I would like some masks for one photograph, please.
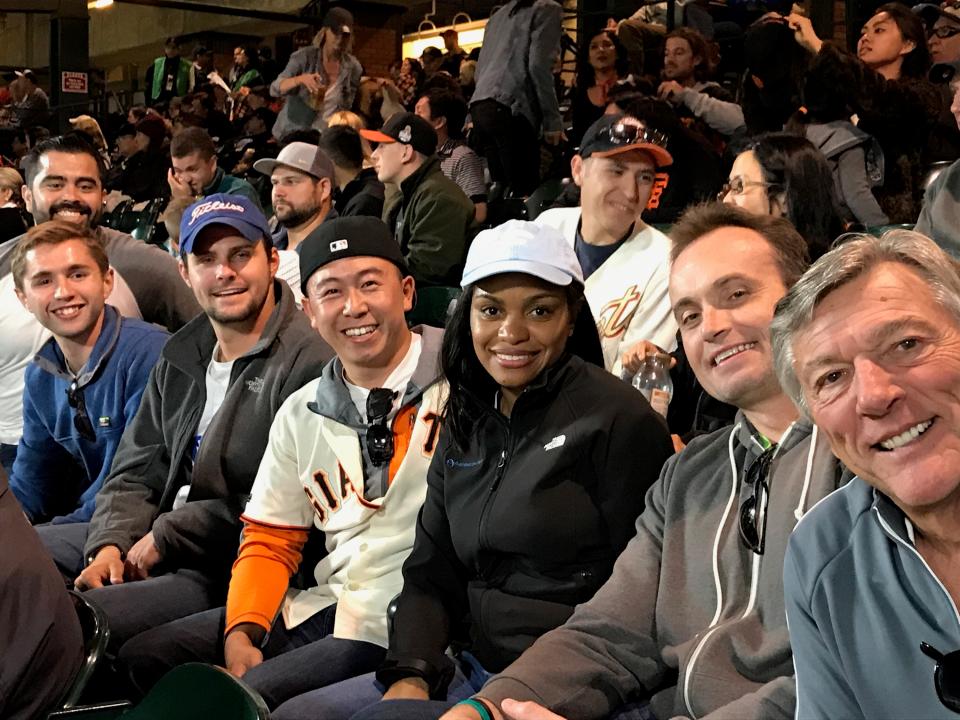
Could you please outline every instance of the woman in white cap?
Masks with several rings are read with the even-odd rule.
[[[388,654],[379,671],[290,700],[272,715],[279,720],[302,718],[346,719],[359,710],[362,718],[434,718],[478,690],[491,675],[505,668],[541,635],[561,624],[608,579],[613,563],[631,537],[647,491],[673,449],[664,424],[640,394],[604,370],[597,330],[584,298],[582,270],[572,247],[555,229],[528,222],[512,221],[479,234],[470,247],[462,280],[463,291],[448,322],[443,343],[442,368],[450,389],[412,552],[404,566],[404,584],[393,620]],[[425,702],[377,702],[383,700],[419,700]]]

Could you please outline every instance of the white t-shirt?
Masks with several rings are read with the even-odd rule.
[[[411,342],[407,352],[402,360],[386,379],[383,386],[395,391],[393,408],[387,419],[389,423],[398,409],[408,385],[418,365],[421,352],[421,337],[415,333],[411,333]],[[366,409],[366,403],[370,390],[353,384],[344,377],[344,382],[363,422],[367,424]]]
[[[232,369],[235,361],[221,362],[216,360],[219,354],[219,345],[216,345],[205,376],[206,398],[202,414],[197,429],[190,457],[195,460],[206,430],[223,403],[226,394],[229,388]],[[187,502],[190,486],[186,485],[179,489],[174,502],[173,509],[177,509]]]
[[[292,291],[298,305],[301,305],[303,297],[301,290],[299,256],[298,252],[291,250],[279,250],[279,265],[276,277],[286,282]]]
[[[219,354],[219,346],[216,345],[210,362],[208,366],[205,379],[206,397],[204,408],[198,425],[194,443],[193,456],[195,457],[202,441],[203,436],[210,423],[222,404],[229,387],[234,360],[222,362],[216,360]]]

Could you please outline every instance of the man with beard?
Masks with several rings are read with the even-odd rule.
[[[170,338],[149,381],[138,412],[122,438],[90,522],[39,527],[41,538],[62,571],[106,611],[115,647],[148,628],[223,604],[241,529],[240,513],[249,494],[274,415],[289,395],[318,375],[333,351],[313,332],[286,285],[275,280],[278,260],[263,213],[246,198],[219,193],[187,207],[182,219],[179,270],[204,312]]]
[[[276,159],[262,159],[254,163],[254,169],[262,174],[270,176],[272,188],[271,194],[275,215],[281,227],[273,236],[273,242],[280,254],[280,263],[277,276],[286,282],[294,292],[298,303],[302,300],[299,265],[300,243],[324,221],[337,217],[332,195],[335,170],[331,160],[315,145],[303,142],[292,142],[283,148]]]
[[[274,247],[280,250],[298,250],[301,242],[324,221],[336,217],[332,202],[332,190],[335,172],[332,162],[316,145],[303,142],[292,142],[283,148],[276,159],[262,159],[253,164],[255,170],[270,177],[272,188],[272,202],[276,217],[281,227],[273,236]]]
[[[200,311],[193,295],[180,279],[175,260],[162,251],[115,230],[99,226],[104,197],[102,160],[88,144],[73,136],[51,138],[36,145],[24,162],[25,172],[24,201],[38,224],[51,219],[60,219],[93,229],[115,271],[115,283],[110,302],[126,316],[142,319],[174,331],[185,324]],[[9,475],[22,429],[24,370],[50,335],[16,299],[10,265],[13,251],[24,236],[19,236],[0,245],[0,353],[0,458]]]

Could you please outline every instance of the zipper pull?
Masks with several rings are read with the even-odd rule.
[[[502,450],[500,455],[495,474],[495,476],[490,488],[490,493],[495,491],[499,484],[504,470],[506,459],[506,450]]]

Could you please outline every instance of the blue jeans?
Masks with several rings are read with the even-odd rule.
[[[376,681],[374,672],[293,698],[279,707],[271,716],[275,720],[348,720],[352,717],[412,718],[437,718],[458,702],[475,694],[492,675],[484,670],[472,655],[466,652],[461,655],[444,701],[380,701],[386,688]],[[402,712],[398,715],[392,714],[395,709]],[[386,709],[385,714],[377,714]]]
[[[13,464],[17,453],[17,445],[4,444],[0,444],[0,464],[9,479],[12,475]]]
[[[332,635],[337,605],[331,605],[291,630],[285,629],[282,619],[277,620],[263,649],[264,662],[248,671],[243,677],[244,681],[260,693],[271,709],[292,697],[371,671],[381,663],[385,654],[384,648],[367,642],[337,638]],[[202,662],[224,665],[223,647],[225,620],[225,608],[219,608],[193,615],[141,633],[124,644],[119,653],[118,662],[126,671],[135,690],[142,695],[171,668],[186,662]]]

